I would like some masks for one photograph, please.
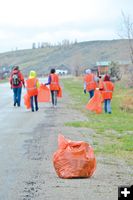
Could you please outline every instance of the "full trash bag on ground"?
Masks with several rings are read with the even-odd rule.
[[[102,113],[102,104],[103,100],[100,90],[98,90],[96,89],[94,93],[94,95],[89,101],[86,106],[86,110],[87,109],[91,111],[96,112],[98,114]]]
[[[24,104],[28,110],[29,109],[31,108],[30,101],[30,97],[27,92],[24,96]]]
[[[50,92],[49,88],[45,85],[41,84],[38,90],[38,102],[50,102]]]
[[[72,141],[68,139],[66,139],[63,135],[59,134],[58,139],[58,149],[53,155],[53,163],[55,170],[57,174],[60,178],[87,178],[92,176],[95,171],[96,167],[96,161],[92,147],[87,143],[83,141]]]

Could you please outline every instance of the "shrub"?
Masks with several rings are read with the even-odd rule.
[[[125,97],[122,101],[121,105],[120,106],[121,110],[122,110],[126,112],[133,112],[133,97],[129,96],[131,97]]]

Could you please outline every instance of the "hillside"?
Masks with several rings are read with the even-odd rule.
[[[113,62],[122,61],[128,61],[130,60],[129,53],[128,40],[108,40],[106,41],[94,41],[82,42],[73,44],[66,46],[57,46],[34,49],[20,50],[10,52],[2,53],[0,55],[0,67],[9,65],[13,65],[16,64],[20,66],[24,73],[29,73],[27,72],[31,69],[35,69],[38,73],[48,73],[51,66],[60,67],[58,66],[65,65],[71,72],[74,66],[93,66],[95,65],[97,61],[115,61]]]

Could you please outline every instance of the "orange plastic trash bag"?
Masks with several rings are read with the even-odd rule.
[[[41,84],[38,90],[38,102],[49,102],[50,100],[50,92],[49,88],[45,85]]]
[[[30,109],[31,108],[30,101],[30,97],[27,92],[24,96],[24,103],[27,109]]]
[[[93,174],[96,168],[96,161],[92,147],[87,143],[82,141],[72,141],[68,139],[67,139],[62,135],[59,134],[58,139],[58,149],[53,155],[53,163],[55,170],[57,174],[60,178],[84,178],[91,177]]]
[[[59,91],[58,89],[57,97],[60,97],[61,99],[62,95],[62,89],[59,85]]]
[[[94,93],[94,95],[89,101],[86,106],[86,110],[87,109],[91,111],[96,112],[98,114],[102,113],[102,103],[103,101],[102,96],[100,90],[98,90],[96,89]]]

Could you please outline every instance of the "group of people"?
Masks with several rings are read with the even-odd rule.
[[[12,105],[20,107],[21,103],[21,99],[22,87],[26,87],[28,95],[29,95],[30,98],[31,112],[38,111],[39,107],[38,106],[38,97],[37,99],[38,93],[38,89],[40,85],[37,75],[35,71],[30,71],[30,73],[28,78],[25,82],[22,72],[19,70],[19,66],[14,66],[10,76],[10,82],[11,88],[13,91],[13,96],[14,104]],[[48,82],[44,84],[51,86],[49,87],[51,92],[52,106],[55,107],[57,106],[57,95],[60,88],[59,82],[59,78],[57,74],[54,72],[56,72],[54,68],[53,69],[52,68],[48,77]]]
[[[105,113],[107,113],[111,114],[112,112],[111,108],[111,104],[112,94],[114,89],[114,85],[111,81],[110,78],[111,77],[107,74],[102,77],[101,76],[97,77],[96,75],[92,73],[90,69],[88,69],[87,68],[86,73],[84,77],[84,93],[86,94],[88,91],[90,99],[94,96],[94,92],[96,88],[100,90],[101,91],[101,95],[104,103],[104,109]]]
[[[31,112],[38,111],[39,107],[38,106],[38,98],[37,100],[38,93],[38,89],[40,85],[37,75],[35,71],[30,71],[30,73],[28,78],[25,82],[23,74],[20,71],[18,66],[15,66],[12,71],[10,77],[10,81],[12,91],[13,89],[14,104],[12,105],[20,107],[21,102],[21,98],[22,86],[27,89],[27,92],[30,97],[30,102],[31,108]],[[111,82],[110,77],[107,73],[103,78],[99,76],[99,77],[92,73],[90,69],[87,69],[84,78],[84,94],[89,93],[89,98],[93,98],[95,90],[97,87],[101,92],[102,97],[104,102],[104,109],[105,113],[107,113],[111,114],[112,112],[111,107],[111,103],[112,95],[114,88],[114,84]],[[47,83],[44,84],[49,86],[51,92],[51,96],[52,106],[55,107],[57,106],[57,97],[60,87],[58,74],[57,76],[56,71],[53,67],[50,72]]]

